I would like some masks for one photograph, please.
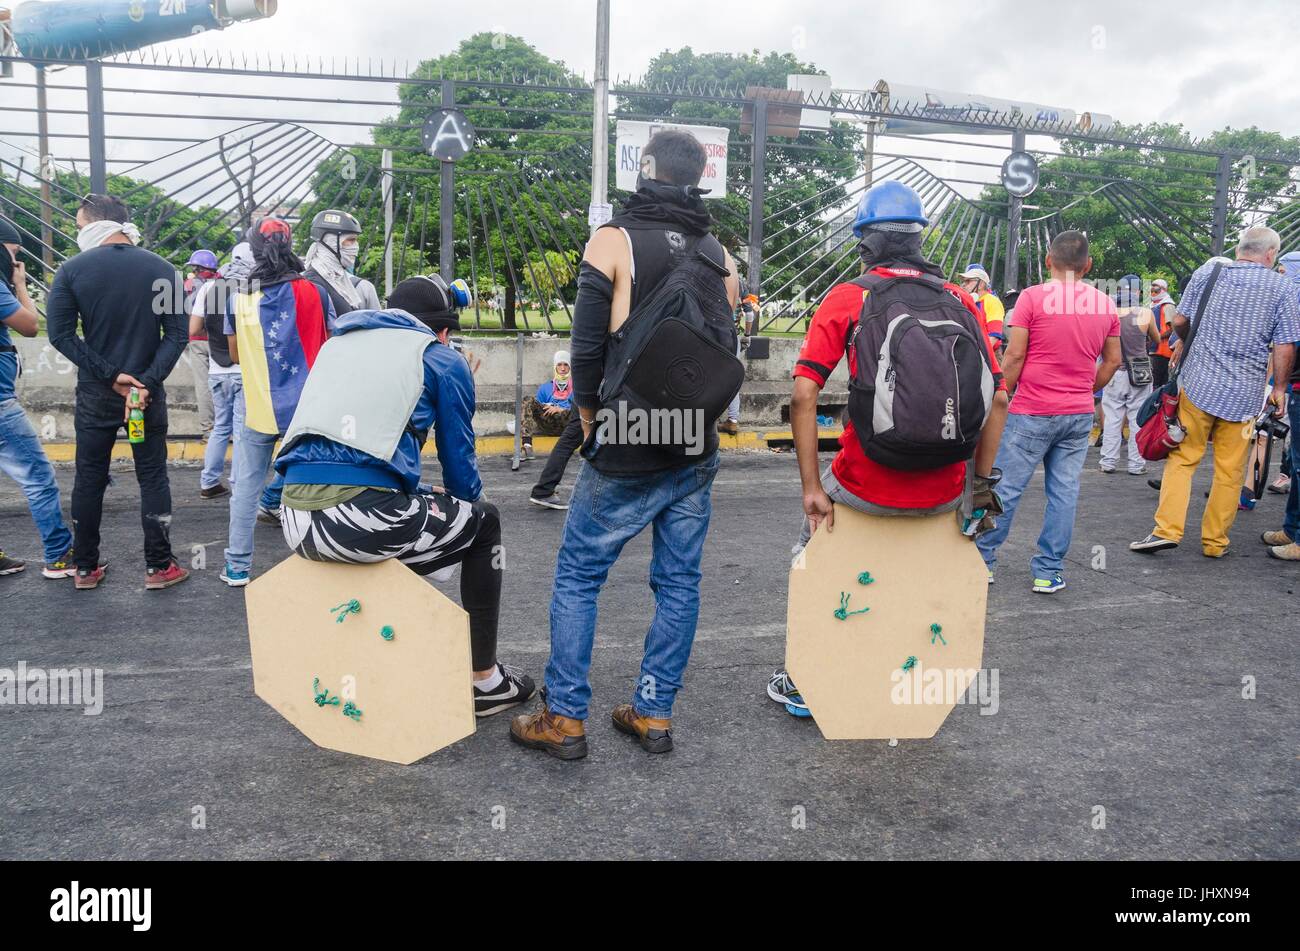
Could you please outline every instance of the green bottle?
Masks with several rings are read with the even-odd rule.
[[[130,444],[141,444],[145,442],[145,426],[140,394],[138,388],[132,387],[129,392],[128,405],[130,409],[127,423],[128,439]]]

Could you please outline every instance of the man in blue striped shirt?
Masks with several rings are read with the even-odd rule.
[[[1129,548],[1145,554],[1176,547],[1182,541],[1193,476],[1212,435],[1214,447],[1214,481],[1202,521],[1202,553],[1211,558],[1228,554],[1230,530],[1236,517],[1245,462],[1254,434],[1254,422],[1267,401],[1275,413],[1281,414],[1288,380],[1294,367],[1296,341],[1300,339],[1300,303],[1292,285],[1273,269],[1280,247],[1279,233],[1265,226],[1246,229],[1237,248],[1235,262],[1220,269],[1192,341],[1182,357],[1180,419],[1187,437],[1167,458],[1154,532]],[[1214,269],[1213,265],[1203,266],[1191,277],[1174,318],[1175,333],[1185,341]],[[1274,377],[1271,391],[1267,388],[1270,345],[1273,353]]]

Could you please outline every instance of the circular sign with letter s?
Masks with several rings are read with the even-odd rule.
[[[1039,165],[1032,154],[1022,151],[1014,151],[1005,160],[1001,169],[1001,183],[1008,193],[1017,198],[1025,198],[1033,194],[1039,183]]]

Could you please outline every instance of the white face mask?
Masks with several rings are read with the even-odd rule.
[[[353,271],[359,256],[359,244],[345,244],[340,247],[340,260],[343,265],[349,272]]]
[[[99,247],[106,241],[119,233],[125,235],[133,244],[138,245],[141,239],[141,235],[137,228],[130,222],[122,223],[106,220],[102,220],[91,223],[79,231],[77,237],[77,242],[81,251],[86,251]]]

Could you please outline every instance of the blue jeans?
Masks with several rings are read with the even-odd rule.
[[[1300,392],[1292,392],[1288,399],[1288,416],[1291,429],[1290,441],[1291,483],[1286,508],[1283,530],[1295,543],[1300,544]]]
[[[225,467],[225,458],[228,445],[233,440],[237,443],[243,429],[244,413],[244,403],[242,397],[242,376],[238,373],[228,374],[209,374],[208,383],[212,403],[213,421],[205,452],[204,466],[200,479],[200,489],[213,488],[219,484]]]
[[[16,481],[23,492],[43,543],[44,561],[48,564],[58,561],[72,545],[72,536],[62,517],[59,491],[56,484],[54,471],[45,454],[36,433],[16,399],[0,402],[0,469]]]
[[[558,555],[550,612],[551,652],[545,673],[548,707],[555,713],[578,720],[587,719],[591,690],[588,678],[595,634],[598,594],[625,544],[653,524],[653,548],[649,584],[655,596],[656,610],[645,641],[640,680],[633,694],[633,707],[643,716],[670,718],[692,648],[699,612],[700,563],[711,516],[711,488],[720,463],[717,452],[700,464],[640,477],[607,477],[585,462],[575,485]]]
[[[251,571],[257,511],[271,466],[278,434],[266,434],[250,429],[246,424],[236,440],[231,479],[233,487],[230,505],[228,546],[225,551],[225,563],[234,571]]]
[[[1037,542],[1038,553],[1031,562],[1034,578],[1049,579],[1060,571],[1072,537],[1082,470],[1085,464],[1093,418],[1092,413],[1051,416],[1033,416],[1013,413],[1009,415],[995,465],[1004,473],[997,489],[1005,510],[993,530],[979,536],[976,543],[987,565],[994,567],[997,552],[1007,537],[1024,490],[1039,464],[1044,466],[1047,503],[1042,529]]]

